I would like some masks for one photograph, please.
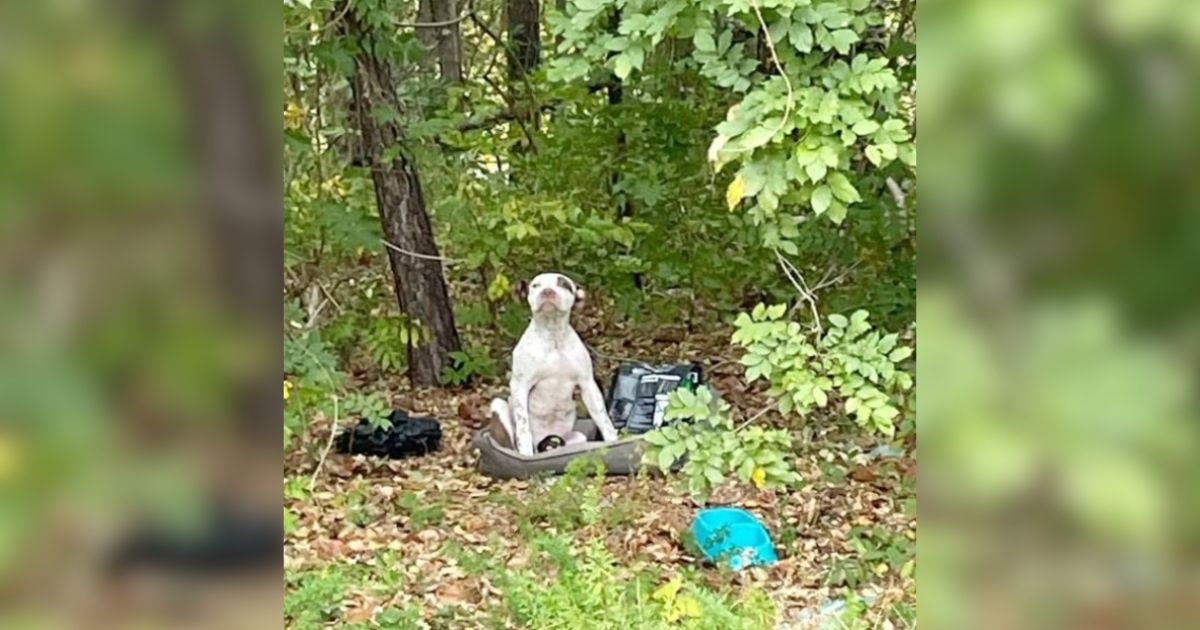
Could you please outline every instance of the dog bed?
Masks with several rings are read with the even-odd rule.
[[[589,443],[568,444],[558,448],[529,456],[523,455],[514,450],[499,445],[490,434],[487,428],[480,430],[473,439],[472,445],[479,451],[478,469],[482,474],[499,479],[525,479],[545,474],[554,475],[564,474],[568,464],[575,458],[596,453],[603,459],[608,475],[635,475],[645,464],[652,472],[659,473],[657,467],[642,462],[644,444],[641,435],[629,436],[613,442],[598,441],[599,433],[591,419],[578,419],[574,428],[588,437]],[[676,462],[674,469],[682,466],[682,462]]]

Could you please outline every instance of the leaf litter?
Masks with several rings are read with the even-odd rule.
[[[528,566],[531,552],[522,531],[534,526],[553,531],[553,526],[529,523],[522,508],[544,496],[548,482],[489,479],[476,472],[469,442],[475,430],[487,422],[487,400],[504,394],[504,384],[494,379],[462,388],[415,389],[396,377],[375,386],[391,393],[393,405],[441,420],[444,436],[440,452],[418,458],[389,461],[330,453],[316,471],[332,427],[328,418],[314,417],[285,459],[284,478],[316,478],[311,492],[285,497],[285,507],[296,520],[284,540],[284,566],[289,575],[338,568],[356,576],[343,594],[339,620],[371,626],[396,609],[416,610],[425,627],[467,628],[487,627],[488,610],[503,599],[487,570],[463,566],[468,555],[514,570]],[[855,442],[833,427],[803,426],[796,464],[804,481],[798,489],[760,490],[749,484],[721,486],[707,502],[711,505],[736,505],[755,512],[771,532],[781,559],[775,564],[734,573],[703,566],[700,578],[713,586],[762,587],[775,603],[780,629],[818,628],[822,622],[813,612],[837,606],[850,584],[836,569],[840,561],[871,568],[850,536],[852,532],[875,527],[897,540],[915,541],[916,515],[905,512],[904,499],[914,495],[915,462],[892,450],[876,448],[871,457],[854,457]],[[699,506],[669,478],[609,477],[600,489],[600,510],[610,517],[576,527],[576,537],[598,537],[618,561],[632,567],[655,566],[670,574],[701,565],[686,542],[691,519]],[[639,338],[611,322],[600,328],[593,320],[579,326],[592,348],[598,374],[611,374],[622,360],[696,361],[704,365],[711,385],[745,417],[768,405],[762,385],[745,386],[736,351],[728,342],[728,330],[705,333],[664,330]],[[869,571],[852,585],[874,602],[875,611],[903,603],[915,608],[915,580],[890,566],[885,572]],[[596,340],[599,329],[627,334]],[[762,422],[781,422],[777,413],[767,413]],[[859,439],[860,453],[873,445]]]

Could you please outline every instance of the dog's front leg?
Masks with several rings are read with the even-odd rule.
[[[592,378],[587,378],[580,384],[583,403],[590,417],[599,430],[604,441],[615,441],[617,437],[617,432],[606,410],[602,391]]]
[[[513,439],[517,451],[523,455],[530,456],[534,454],[534,448],[529,406],[529,396],[532,389],[531,379],[519,379],[514,376],[510,384],[511,404],[514,434]]]

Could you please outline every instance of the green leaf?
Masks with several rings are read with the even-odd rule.
[[[826,216],[836,225],[841,225],[846,218],[848,210],[846,205],[839,201],[834,200],[831,204]]]
[[[825,176],[827,172],[827,166],[820,160],[811,162],[805,169],[806,173],[814,184],[820,182]]]
[[[705,478],[714,486],[721,484],[725,479],[723,473],[718,469],[714,467],[705,467],[704,472]]]
[[[698,30],[693,37],[693,43],[697,51],[707,53],[715,53],[716,49],[716,44],[710,30]]]
[[[798,51],[802,53],[807,53],[811,51],[813,46],[813,34],[811,29],[807,24],[798,21],[793,23],[789,31],[789,38],[793,47]]]
[[[650,431],[644,434],[643,439],[646,443],[657,446],[665,446],[668,442],[667,438],[659,431],[656,430]]]
[[[876,145],[870,145],[866,147],[865,153],[868,160],[877,167],[881,166],[883,162],[882,150]]]
[[[888,356],[889,360],[895,363],[901,362],[911,356],[914,353],[910,347],[899,347],[892,351]]]
[[[878,418],[890,421],[899,415],[899,412],[896,408],[889,405],[885,405],[875,409],[873,415]]]
[[[844,173],[836,171],[829,175],[828,183],[835,197],[840,200],[848,204],[862,200],[859,194]]]
[[[787,304],[777,304],[768,308],[766,311],[767,316],[772,319],[777,319],[783,316],[787,309]]]
[[[669,449],[665,448],[659,451],[656,463],[659,469],[665,471],[669,470],[676,459]]]
[[[880,125],[876,121],[869,119],[865,119],[853,125],[852,130],[855,134],[862,136],[872,134],[880,129]]]
[[[812,207],[817,215],[823,214],[829,207],[832,201],[832,192],[828,185],[821,185],[813,192],[812,199]]]
[[[764,145],[771,141],[774,136],[779,125],[779,119],[775,118],[753,129],[739,137],[742,145],[745,149],[753,149]]]
[[[828,316],[829,321],[837,328],[846,328],[849,323],[848,319],[843,315],[835,313]]]
[[[842,54],[849,54],[852,45],[859,40],[859,35],[852,30],[843,28],[831,32],[830,36],[834,47]]]
[[[738,470],[738,477],[743,481],[749,481],[756,467],[755,463],[752,459],[746,458],[741,464]]]
[[[632,69],[632,62],[629,56],[623,53],[614,58],[614,72],[617,76],[619,78],[623,80],[628,77]]]

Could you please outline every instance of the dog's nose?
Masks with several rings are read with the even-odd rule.
[[[542,297],[552,298],[556,298],[556,291],[552,288],[545,288],[541,293]]]

